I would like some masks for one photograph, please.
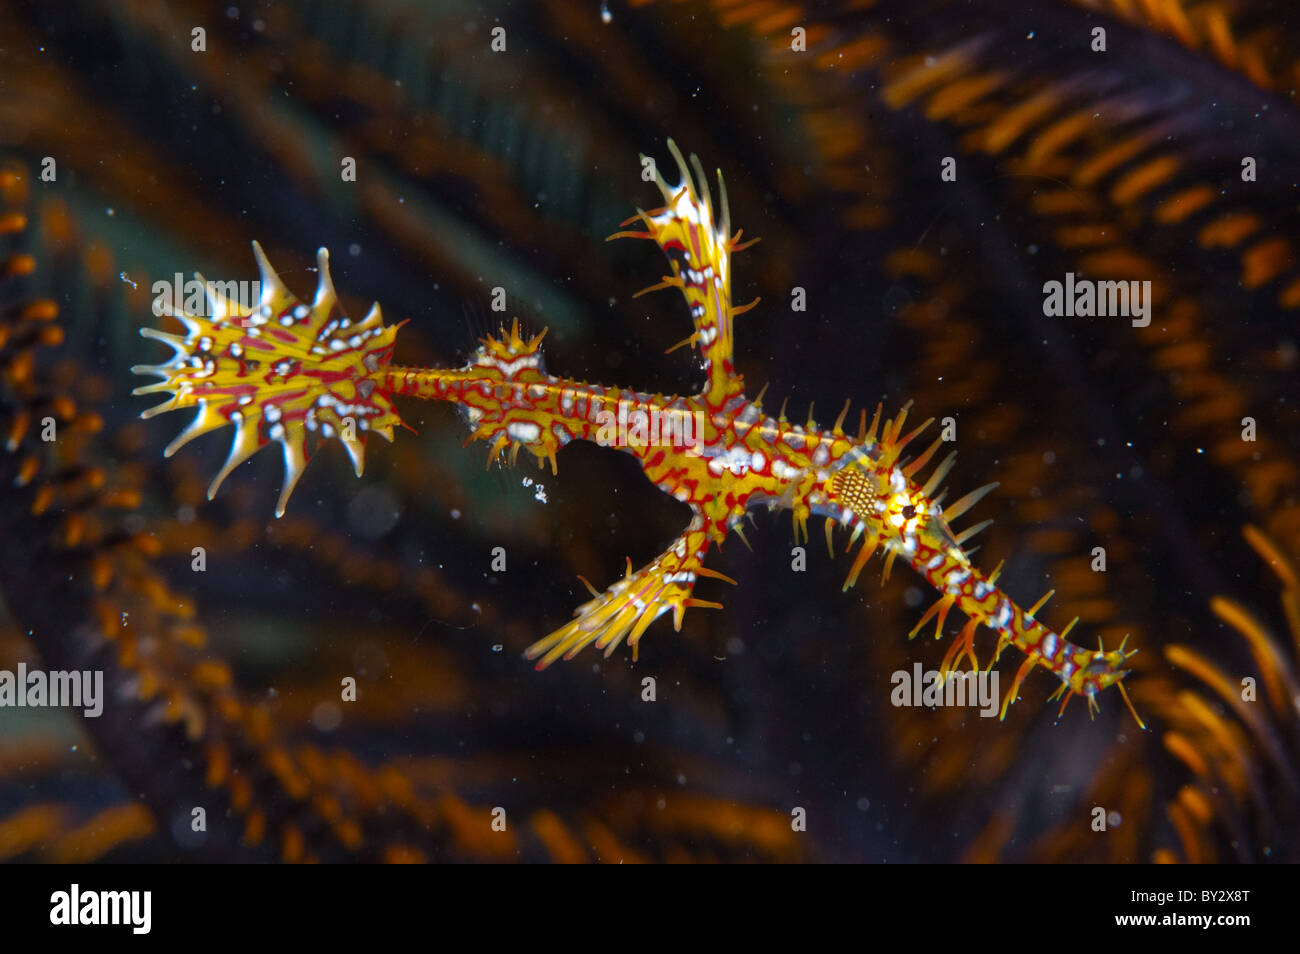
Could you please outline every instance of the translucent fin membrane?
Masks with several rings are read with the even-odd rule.
[[[339,439],[348,451],[358,476],[363,472],[365,434],[374,432],[392,441],[393,427],[401,422],[385,394],[376,388],[374,375],[391,360],[396,326],[385,326],[377,303],[361,321],[355,323],[342,313],[329,271],[328,251],[318,250],[319,282],[311,305],[301,302],[285,286],[256,242],[252,243],[260,272],[261,292],[257,306],[247,313],[216,285],[199,278],[206,290],[207,315],[169,310],[187,329],[185,337],[144,327],[141,334],[171,346],[174,355],[161,364],[135,366],[134,373],[158,376],[161,381],[135,389],[134,394],[170,393],[168,400],[142,413],[145,419],[167,411],[194,408],[198,412],[187,428],[165,449],[168,457],[196,437],[230,424],[236,427],[229,455],[207,490],[211,499],[234,468],[271,442],[279,442],[284,453],[285,479],[275,514],[281,516],[309,458],[308,435],[320,440]]]

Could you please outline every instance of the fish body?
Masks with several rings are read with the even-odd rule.
[[[361,475],[368,432],[392,440],[399,421],[393,397],[446,401],[457,405],[471,430],[470,439],[489,443],[488,465],[506,455],[512,465],[521,451],[557,471],[557,451],[578,439],[635,455],[651,483],[691,508],[692,518],[673,544],[652,562],[617,581],[578,608],[573,619],[526,650],[540,670],[591,645],[609,654],[625,641],[636,653],[642,636],[659,617],[671,612],[677,630],[690,607],[721,608],[691,595],[700,576],[729,579],[704,565],[712,547],[720,547],[755,509],[789,509],[797,542],[807,540],[809,519],[824,517],[827,546],[833,548],[836,527],[849,534],[848,548],[858,548],[843,589],[852,588],[868,559],[883,553],[886,575],[900,556],[941,595],[911,634],[936,617],[936,637],[952,607],[967,615],[967,624],[951,644],[940,671],[945,678],[966,657],[978,668],[973,635],[982,624],[998,636],[993,662],[1011,645],[1026,656],[1002,705],[1003,717],[1035,665],[1055,674],[1064,701],[1081,694],[1095,710],[1097,693],[1113,685],[1123,694],[1125,650],[1085,649],[1048,627],[1035,617],[1047,597],[1026,612],[972,563],[962,544],[987,524],[954,533],[951,524],[997,485],[986,485],[944,508],[939,485],[953,466],[950,454],[923,483],[917,476],[944,443],[940,438],[912,461],[900,456],[926,424],[904,435],[907,408],[883,422],[879,406],[869,428],[863,411],[856,436],[842,430],[848,404],[828,431],[810,417],[803,426],[765,413],[760,399],[750,400],[733,364],[734,318],[755,304],[733,307],[730,286],[732,256],[746,246],[732,230],[724,186],[720,224],[697,159],[694,176],[670,141],[682,178],[677,186],[656,179],[666,204],[633,217],[644,229],[610,236],[652,239],[665,252],[671,272],[649,290],[680,289],[692,316],[695,331],[681,343],[697,350],[707,383],[697,395],[668,397],[556,377],[544,368],[542,334],[524,338],[517,326],[484,339],[465,366],[451,369],[392,366],[397,327],[384,324],[378,304],[357,324],[342,313],[329,274],[328,252],[319,250],[320,284],[310,305],[293,297],[255,242],[263,292],[257,310],[244,315],[209,285],[209,315],[175,314],[189,332],[184,337],[145,328],[144,333],[173,347],[170,361],[134,369],[163,379],[136,393],[169,392],[170,398],[144,415],[190,407],[199,411],[189,428],[166,450],[169,455],[193,437],[233,423],[236,432],[229,458],[208,489],[210,498],[237,465],[270,442],[282,445],[287,475],[276,511],[281,515],[309,457],[309,441],[340,439]]]

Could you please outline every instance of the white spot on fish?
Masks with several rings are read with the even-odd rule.
[[[522,443],[530,443],[536,441],[540,434],[540,428],[536,423],[524,421],[511,422],[507,427],[507,432],[510,437]]]

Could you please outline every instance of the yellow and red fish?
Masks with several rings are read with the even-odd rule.
[[[653,621],[671,611],[676,629],[689,606],[720,607],[691,595],[699,576],[729,579],[704,565],[711,545],[720,546],[755,508],[792,510],[796,539],[807,539],[809,518],[823,516],[828,547],[837,526],[850,532],[849,547],[861,543],[843,588],[852,587],[870,556],[881,551],[886,574],[900,555],[942,595],[912,632],[936,617],[936,636],[953,606],[969,617],[940,666],[944,677],[965,657],[978,668],[973,637],[980,624],[997,633],[994,662],[1009,644],[1026,655],[1000,708],[1003,718],[1033,666],[1047,668],[1061,683],[1054,696],[1083,696],[1094,710],[1098,692],[1115,685],[1124,698],[1126,648],[1088,650],[1066,639],[1074,623],[1058,633],[1034,617],[1046,600],[1024,611],[997,586],[998,571],[984,575],[962,547],[985,523],[955,534],[950,525],[997,485],[989,484],[944,507],[939,485],[954,464],[950,454],[922,484],[916,477],[943,443],[938,439],[912,461],[899,457],[924,426],[903,434],[907,408],[882,424],[880,408],[868,428],[864,410],[856,436],[842,430],[848,405],[829,431],[766,414],[760,399],[749,399],[733,366],[733,319],[755,304],[732,306],[730,287],[732,256],[746,246],[732,230],[724,186],[720,189],[720,223],[698,159],[692,172],[670,140],[682,180],[674,187],[655,175],[665,205],[634,216],[645,228],[612,236],[652,239],[665,251],[672,272],[648,290],[677,287],[688,303],[695,330],[683,343],[699,350],[708,381],[698,395],[667,397],[585,383],[546,373],[540,348],[545,333],[524,340],[517,327],[485,340],[467,365],[458,369],[408,368],[391,365],[397,327],[384,324],[378,304],[357,324],[343,314],[330,278],[327,251],[319,250],[320,282],[310,306],[292,295],[254,242],[263,291],[257,308],[246,315],[209,284],[209,316],[175,313],[188,332],[184,337],[147,328],[142,332],[173,347],[170,361],[133,370],[162,378],[135,393],[170,392],[170,398],[143,415],[196,407],[194,422],[166,449],[168,456],[194,437],[233,423],[236,429],[230,455],[209,488],[210,498],[237,465],[271,442],[282,445],[286,474],[276,513],[281,515],[309,457],[309,443],[339,438],[361,475],[368,432],[391,440],[400,421],[391,399],[395,395],[453,402],[460,407],[476,438],[490,442],[489,464],[508,451],[512,464],[522,448],[555,470],[557,451],[572,440],[594,441],[634,454],[655,486],[691,507],[692,520],[660,557],[625,576],[578,608],[575,618],[526,650],[540,670],[593,644],[608,655],[625,640],[634,650]],[[668,422],[668,439],[655,439],[661,428],[625,427],[628,421]]]

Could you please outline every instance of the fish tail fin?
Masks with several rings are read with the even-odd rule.
[[[159,364],[134,366],[133,373],[158,376],[161,380],[135,389],[134,394],[170,393],[168,400],[142,413],[145,419],[172,410],[195,408],[198,414],[164,452],[168,457],[196,437],[233,423],[235,431],[229,456],[207,490],[210,500],[235,467],[272,442],[282,445],[286,474],[275,515],[281,516],[314,448],[324,441],[337,438],[347,450],[359,477],[363,471],[365,436],[372,432],[392,441],[394,426],[402,423],[385,392],[376,386],[377,373],[391,361],[397,326],[384,325],[378,303],[357,323],[342,312],[330,275],[327,249],[318,249],[318,286],[310,305],[295,298],[271,266],[258,242],[252,243],[260,274],[260,294],[251,309],[229,294],[234,283],[212,283],[196,275],[204,288],[207,314],[193,314],[179,304],[164,310],[182,323],[187,333],[181,336],[146,327],[141,335],[167,343],[174,351],[170,359]]]

